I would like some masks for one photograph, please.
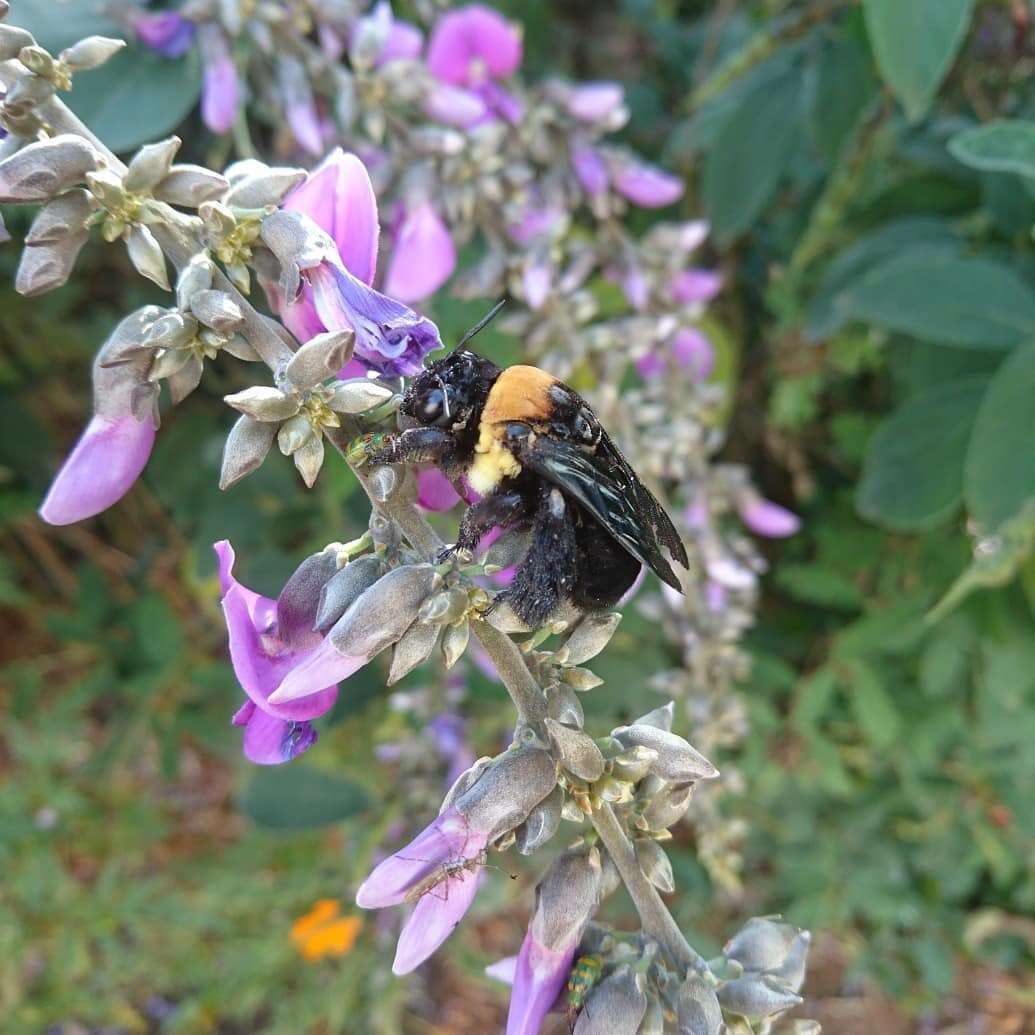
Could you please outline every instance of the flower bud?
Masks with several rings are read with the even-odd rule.
[[[722,1010],[714,988],[700,975],[691,972],[680,989],[677,1001],[677,1012],[679,1027],[679,1035],[719,1035],[723,1026]]]
[[[278,445],[283,455],[289,456],[295,453],[305,445],[314,435],[314,429],[307,414],[300,413],[285,421],[280,427],[277,437]]]
[[[443,634],[442,647],[443,658],[446,669],[451,669],[465,652],[469,643],[470,625],[466,618],[459,623],[448,627]]]
[[[229,184],[225,177],[203,167],[191,164],[179,164],[171,167],[167,176],[152,190],[155,198],[173,205],[197,209],[203,204],[220,197],[229,189]]]
[[[36,245],[57,242],[82,233],[91,212],[88,192],[80,188],[75,188],[61,195],[49,202],[39,211],[25,240],[26,245]]]
[[[338,384],[328,405],[337,412],[349,414],[358,414],[366,412],[388,401],[394,393],[388,388],[368,379],[357,379]]]
[[[564,669],[560,674],[561,679],[577,691],[584,692],[602,684],[603,680],[588,669],[576,667]]]
[[[451,808],[457,798],[468,790],[475,783],[495,760],[487,756],[483,756],[459,776],[445,795],[440,810],[440,814]]]
[[[727,942],[723,950],[724,955],[738,961],[746,970],[771,971],[781,966],[798,932],[793,925],[768,917],[755,917],[746,922]]]
[[[374,500],[380,503],[387,502],[394,494],[398,488],[400,480],[397,471],[390,467],[379,467],[372,471],[369,477],[369,483],[371,494]]]
[[[634,844],[637,860],[644,875],[659,891],[668,894],[672,893],[675,888],[673,871],[671,863],[666,854],[656,840],[638,838]]]
[[[0,62],[15,59],[22,50],[35,44],[34,38],[30,32],[20,27],[12,25],[0,25]]]
[[[801,930],[795,937],[790,946],[782,964],[770,972],[770,976],[789,987],[793,991],[798,992],[804,983],[806,971],[808,953],[811,942],[811,933],[806,930]]]
[[[768,975],[751,973],[723,984],[718,991],[717,996],[724,1009],[753,1021],[760,1020],[792,1008],[803,1002],[803,998],[787,986]]]
[[[224,401],[233,408],[257,420],[264,421],[283,421],[298,413],[299,403],[297,398],[286,395],[276,388],[264,386],[254,386],[240,392],[225,396]]]
[[[496,758],[475,783],[455,800],[455,807],[477,829],[487,831],[490,841],[523,822],[534,807],[550,793],[556,784],[556,765],[547,751],[538,748],[522,747],[510,749]]]
[[[221,335],[228,336],[238,329],[243,321],[243,315],[239,306],[230,295],[222,291],[209,289],[196,292],[190,302],[190,309],[200,322],[216,331]]]
[[[379,579],[382,573],[383,565],[380,559],[371,555],[352,560],[334,574],[322,588],[313,628],[322,633],[335,624],[356,599]]]
[[[302,345],[288,363],[285,372],[287,377],[297,389],[306,390],[336,374],[351,358],[355,337],[353,331],[332,331],[319,334]]]
[[[652,749],[641,746],[637,746],[627,750],[616,756],[611,761],[611,774],[615,779],[633,784],[639,783],[649,772],[657,757],[657,752]]]
[[[288,579],[277,598],[278,632],[282,639],[292,642],[296,642],[312,635],[323,588],[338,571],[336,549],[328,548],[305,558]]]
[[[219,484],[220,490],[226,490],[256,469],[261,465],[273,443],[277,426],[273,423],[260,421],[243,414],[235,423],[225,442]]]
[[[581,703],[571,687],[563,684],[554,683],[547,686],[544,691],[546,697],[548,713],[550,717],[563,725],[581,729],[584,724],[584,715]]]
[[[440,631],[440,626],[416,621],[395,645],[387,684],[392,685],[403,678],[419,665],[426,661],[436,646]]]
[[[655,727],[636,724],[615,729],[612,734],[624,747],[643,746],[657,751],[658,755],[652,766],[652,772],[664,779],[679,782],[714,778],[719,775],[718,770],[683,738]]]
[[[647,999],[643,989],[643,976],[635,972],[627,965],[622,965],[606,978],[594,989],[578,1017],[572,1035],[636,1035],[647,1009]]]
[[[132,263],[139,273],[165,290],[170,290],[164,253],[149,228],[141,225],[133,225],[128,228],[126,240],[128,254]]]
[[[591,782],[600,778],[604,770],[604,758],[593,739],[580,730],[572,729],[548,717],[544,721],[546,732],[563,767],[580,779]]]
[[[116,53],[126,46],[125,40],[95,35],[80,40],[68,48],[61,51],[59,57],[68,67],[75,71],[89,70],[98,67],[106,62]]]
[[[15,288],[18,293],[26,297],[38,295],[59,287],[66,283],[73,270],[79,254],[90,235],[86,229],[49,243],[27,246],[23,250],[16,276]]]
[[[674,715],[674,702],[670,701],[666,704],[654,709],[643,716],[633,721],[632,725],[652,726],[667,732],[671,731]]]
[[[568,638],[565,644],[567,651],[567,663],[575,666],[584,664],[602,651],[610,641],[622,617],[619,613],[587,614]]]
[[[38,106],[51,98],[57,92],[54,83],[40,76],[32,75],[18,79],[2,99],[3,111],[8,118],[22,118],[31,116]]]
[[[306,216],[299,212],[286,210],[278,210],[263,218],[259,232],[263,242],[278,260],[281,272],[279,288],[287,303],[295,303],[301,292],[301,271],[313,268],[319,265],[326,255],[333,253],[334,246],[328,235]]]
[[[564,799],[564,791],[558,785],[551,793],[532,809],[524,823],[516,829],[516,848],[522,855],[531,855],[554,836],[560,824]]]
[[[169,173],[174,159],[182,143],[179,137],[171,136],[166,140],[141,147],[129,164],[127,172],[123,182],[126,190],[134,192],[148,192],[164,180]]]
[[[646,829],[657,832],[668,829],[680,820],[689,808],[693,787],[693,783],[682,783],[680,784],[667,784],[651,797],[642,814]]]
[[[180,309],[188,309],[194,295],[211,288],[214,272],[214,265],[205,253],[197,253],[179,274],[176,285],[177,303]]]
[[[303,169],[277,167],[265,169],[234,182],[223,201],[227,206],[240,209],[260,209],[279,205],[286,195],[306,179],[308,173]]]
[[[82,137],[72,134],[63,134],[53,138],[28,144],[0,163],[0,203],[45,201],[83,181],[87,173],[99,167],[99,156],[92,146]]]
[[[325,450],[322,434],[315,433],[291,454],[295,466],[307,488],[312,488],[321,470],[325,455]]]

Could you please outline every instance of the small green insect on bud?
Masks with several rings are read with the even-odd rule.
[[[590,992],[601,976],[603,960],[599,954],[579,956],[573,967],[566,986],[568,1007],[567,1014],[569,1025],[573,1028],[579,1013],[583,1007]]]

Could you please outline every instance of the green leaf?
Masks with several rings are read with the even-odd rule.
[[[977,412],[988,383],[987,378],[971,376],[935,385],[917,394],[894,414],[882,422],[874,434],[856,493],[856,507],[863,517],[897,531],[925,531],[943,523],[956,512],[962,498],[964,457]]]
[[[902,104],[910,121],[919,121],[926,113],[962,45],[973,14],[974,0],[863,0],[866,23],[880,73]]]
[[[259,825],[277,830],[295,830],[317,827],[336,822],[364,811],[368,805],[367,795],[359,785],[297,762],[279,766],[258,768],[241,798],[241,810]]]
[[[860,114],[872,97],[877,84],[865,46],[850,36],[837,35],[821,52],[815,63],[815,98],[811,108],[811,133],[820,151],[830,160],[836,158],[843,144],[856,124]]]
[[[77,0],[72,3],[55,0],[17,0],[7,18],[9,23],[26,29],[32,33],[39,44],[54,53],[85,37],[92,35],[101,35],[113,38],[123,38],[124,26],[114,19],[106,16],[101,12],[109,5],[96,1]]]
[[[990,260],[924,251],[918,254],[911,252],[873,269],[845,292],[840,302],[844,313],[854,319],[940,345],[1008,349],[1035,338],[1035,298],[1029,285],[1009,266]]]
[[[902,725],[901,717],[876,669],[862,661],[856,661],[852,666],[851,685],[847,692],[854,714],[864,736],[877,749],[887,748],[897,739]]]
[[[1017,513],[1028,500],[1035,497],[1035,345],[1028,344],[1020,348],[1005,361],[991,381],[978,413],[964,467],[964,495],[971,514],[988,529],[993,529]]]
[[[1019,120],[999,120],[959,132],[949,141],[948,148],[952,155],[965,165],[987,172],[1009,172],[1035,178],[1035,122]]]
[[[702,179],[702,200],[719,244],[728,243],[751,227],[772,197],[793,156],[801,122],[794,114],[800,100],[801,76],[796,67],[789,67],[777,78],[763,84],[742,98],[738,107],[722,126],[706,158]]]
[[[776,571],[776,582],[798,600],[822,606],[855,610],[862,605],[862,595],[858,587],[849,579],[834,570],[814,564],[783,564]]]

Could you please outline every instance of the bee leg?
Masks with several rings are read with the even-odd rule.
[[[449,457],[454,449],[454,438],[442,428],[409,428],[401,433],[386,435],[380,443],[373,443],[366,453],[366,462],[375,465],[428,462],[439,462]]]
[[[506,527],[527,516],[529,507],[526,494],[516,491],[491,494],[466,509],[460,523],[456,542],[441,553],[438,559],[439,563],[462,551],[473,553],[484,535],[495,526]]]
[[[509,587],[496,598],[495,604],[507,603],[531,629],[541,626],[564,598],[570,594],[575,584],[577,572],[576,562],[577,554],[575,527],[570,508],[559,489],[546,487],[541,495],[532,525],[532,544],[528,554],[517,570]]]

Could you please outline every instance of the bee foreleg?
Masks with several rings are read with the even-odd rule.
[[[494,527],[506,528],[522,518],[529,516],[529,503],[526,495],[516,491],[491,494],[466,509],[460,523],[455,548],[468,550],[473,552],[484,535]]]
[[[368,452],[366,459],[368,463],[376,465],[406,463],[439,462],[451,455],[454,448],[454,438],[445,430],[438,428],[421,428],[409,428],[401,433],[386,436],[385,441]]]
[[[527,556],[518,568],[509,587],[496,599],[497,603],[506,602],[530,628],[538,628],[549,617],[564,597],[570,595],[576,580],[576,543],[575,528],[570,508],[561,492],[555,488],[546,488],[541,495],[532,526],[532,544]]]

